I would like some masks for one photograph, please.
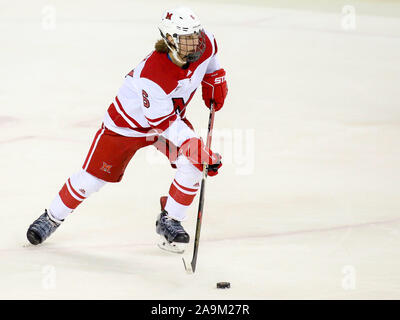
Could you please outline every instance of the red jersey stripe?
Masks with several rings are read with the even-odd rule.
[[[143,128],[145,127],[136,128],[132,127],[122,116],[116,109],[116,108],[113,102],[108,109],[108,113],[111,119],[112,119],[116,126],[126,128],[130,128],[128,129],[134,130],[141,133],[147,133],[153,129],[150,127]]]
[[[215,37],[214,40],[214,55],[216,55],[218,51],[218,48],[217,43]]]
[[[152,126],[153,128],[163,130],[161,131],[165,131],[172,123],[173,122],[177,119],[177,115],[175,114],[171,116],[155,126]],[[151,123],[150,124],[151,126]]]
[[[165,118],[166,118],[174,114],[175,112],[175,110],[172,110],[170,114],[157,118],[154,118],[154,119],[146,117],[147,120],[153,122],[158,122]]]
[[[127,114],[123,108],[122,105],[119,100],[117,96],[115,97],[117,98],[115,98],[118,105],[123,114],[132,122],[139,128],[143,128],[138,122]]]
[[[118,127],[131,128],[131,126],[126,121],[118,112],[115,107],[114,103],[112,103],[109,108],[108,111],[109,116]]]

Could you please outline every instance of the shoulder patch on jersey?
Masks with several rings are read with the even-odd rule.
[[[186,71],[182,69],[169,60],[165,53],[161,53],[154,51],[150,56],[145,63],[140,75],[141,78],[145,78],[152,81],[162,88],[167,95],[171,93],[178,85],[178,80],[184,78]]]

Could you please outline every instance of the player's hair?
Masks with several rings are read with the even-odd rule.
[[[155,44],[155,50],[158,52],[163,53],[167,53],[169,50],[164,40],[162,39],[158,40]]]

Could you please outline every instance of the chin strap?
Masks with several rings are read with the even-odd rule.
[[[161,30],[160,29],[160,33],[163,39],[170,51],[174,60],[181,64],[185,65],[187,61],[183,60],[179,55],[175,44],[168,41],[168,40],[164,34],[163,34]]]
[[[182,64],[186,64],[187,62],[180,57],[176,49],[174,49],[170,47],[169,47],[173,57],[176,61]]]
[[[175,61],[184,66],[182,66],[185,70],[189,65],[189,63],[194,62],[198,60],[201,54],[198,55],[193,53],[191,57],[190,53],[186,58],[186,60],[181,57],[178,52],[177,45],[179,45],[174,42],[172,44],[163,33],[159,28],[159,30],[161,35],[163,39],[170,51]]]

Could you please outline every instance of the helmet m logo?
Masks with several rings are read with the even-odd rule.
[[[172,13],[168,13],[168,11],[165,19],[167,19],[171,20],[172,16]]]

